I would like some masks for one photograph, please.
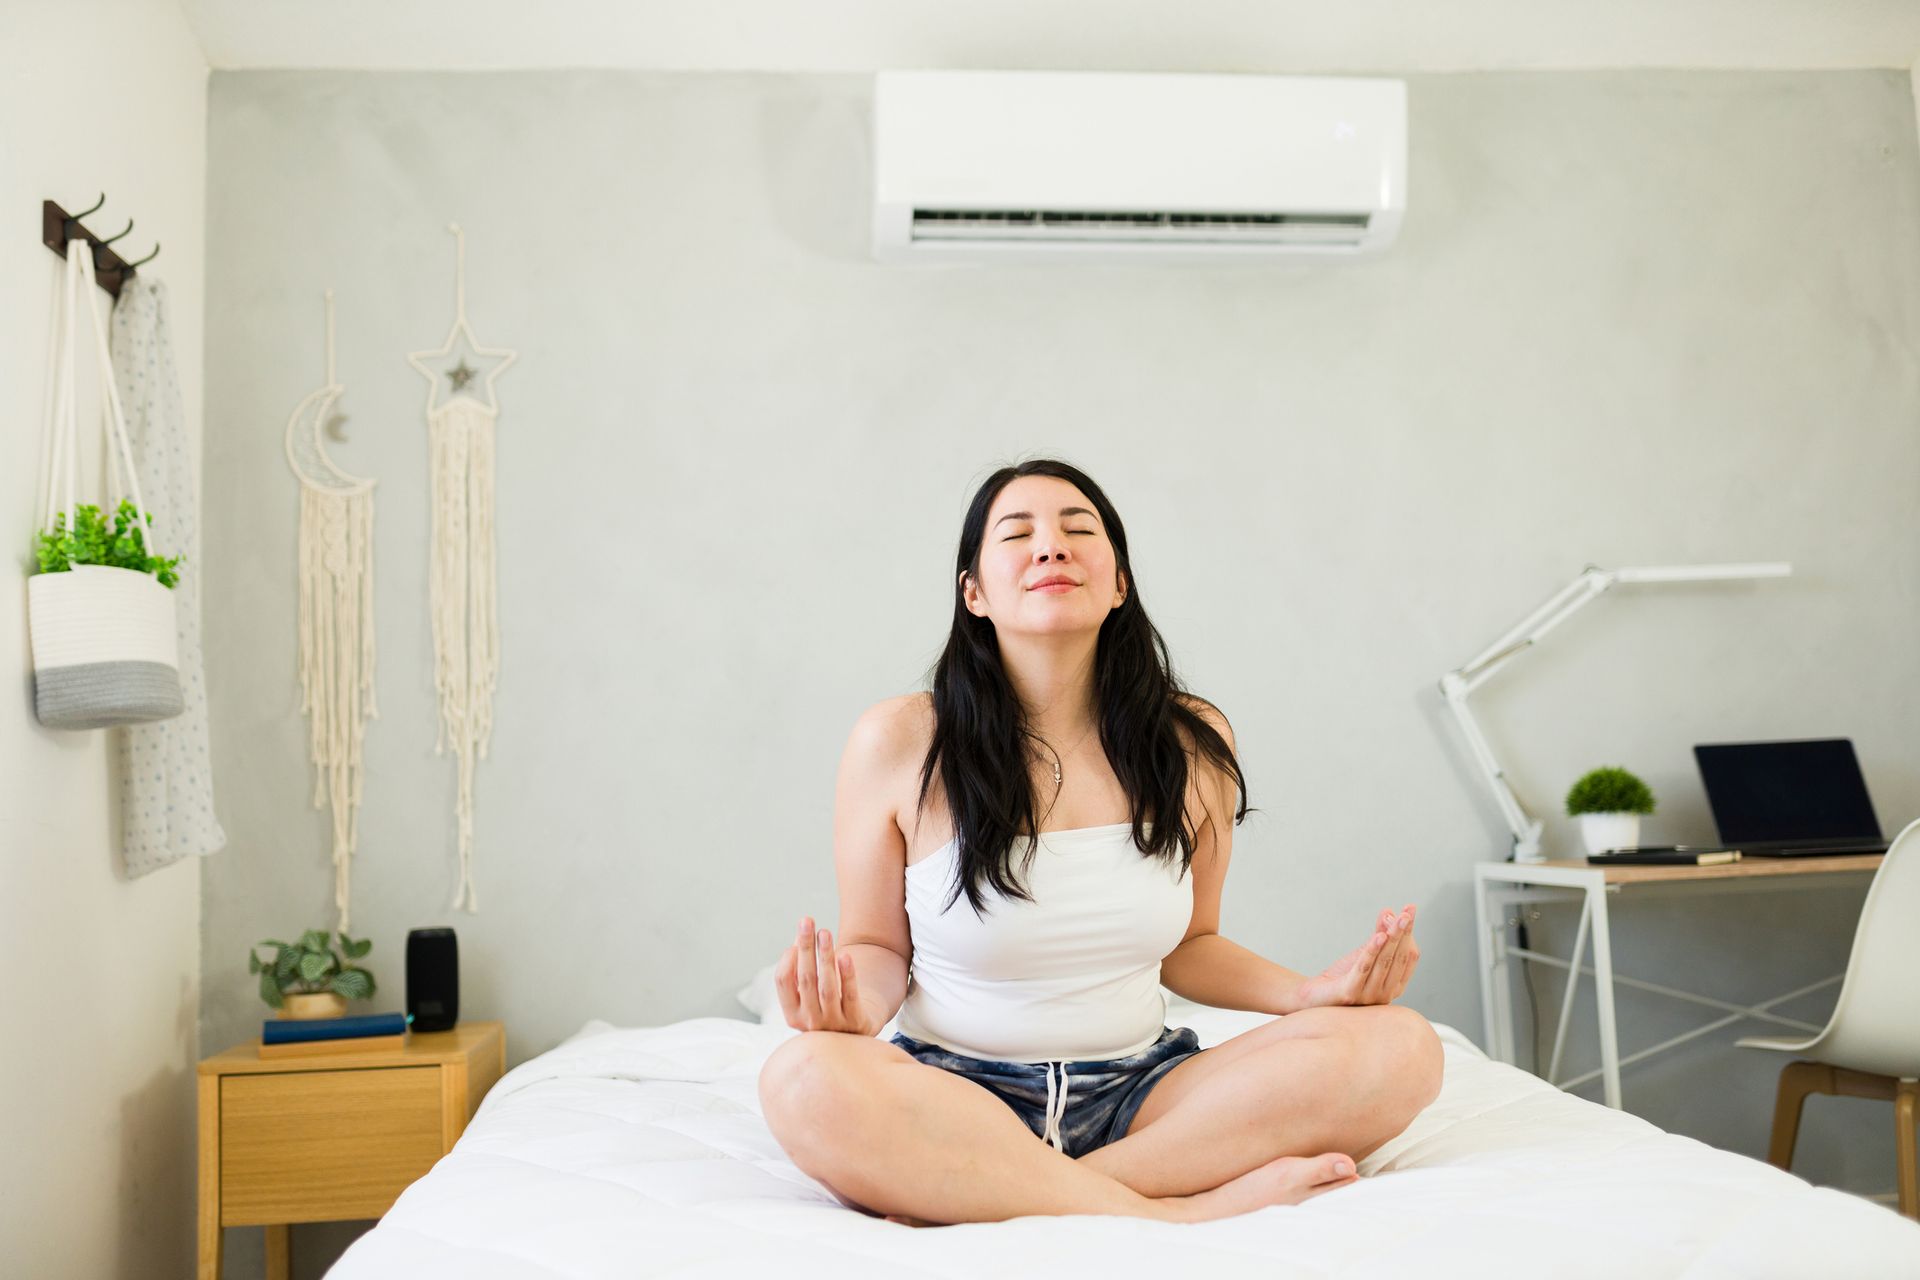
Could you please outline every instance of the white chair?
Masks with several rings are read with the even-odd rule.
[[[1804,1099],[1812,1093],[1893,1100],[1896,1129],[1898,1201],[1901,1214],[1920,1219],[1920,1163],[1916,1157],[1916,1119],[1920,1117],[1920,981],[1916,981],[1916,924],[1920,924],[1920,821],[1913,822],[1893,840],[1868,889],[1837,1003],[1827,1027],[1811,1038],[1745,1036],[1737,1046],[1790,1052],[1799,1059],[1781,1069],[1768,1161],[1789,1170]]]

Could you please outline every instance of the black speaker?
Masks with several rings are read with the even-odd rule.
[[[410,1030],[424,1032],[450,1030],[458,1023],[459,983],[457,941],[452,927],[414,929],[408,933],[406,959],[406,1009],[411,1018]]]

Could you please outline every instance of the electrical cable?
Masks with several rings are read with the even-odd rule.
[[[1532,1058],[1532,1072],[1539,1076],[1541,1070],[1539,1036],[1539,1018],[1530,957],[1521,956],[1521,970],[1528,994],[1529,1016],[1529,1041]],[[1527,927],[1523,920],[1516,921],[1518,946],[1523,949],[1530,949]]]

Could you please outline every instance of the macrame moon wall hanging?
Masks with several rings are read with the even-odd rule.
[[[300,678],[315,775],[314,806],[332,808],[335,900],[342,932],[349,927],[349,870],[357,842],[357,817],[362,795],[364,722],[377,714],[374,691],[375,640],[372,595],[373,480],[349,475],[334,464],[326,452],[322,432],[333,434],[345,418],[332,412],[344,390],[335,377],[333,293],[326,291],[327,383],[301,400],[287,422],[284,440],[288,462],[300,484],[298,621]]]
[[[452,906],[478,912],[472,877],[474,768],[487,753],[492,729],[492,700],[498,673],[494,506],[496,401],[493,382],[518,356],[513,349],[480,347],[467,322],[464,285],[464,234],[457,223],[448,225],[457,240],[456,317],[445,341],[438,350],[409,353],[408,361],[428,379],[426,414],[430,445],[431,503],[430,599],[439,717],[436,755],[451,747],[458,760],[457,826],[460,879]],[[473,394],[476,378],[485,391],[484,401]]]

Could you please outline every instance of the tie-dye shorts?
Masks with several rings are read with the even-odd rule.
[[[897,1032],[890,1041],[924,1064],[938,1067],[980,1084],[1007,1103],[1035,1134],[1074,1159],[1122,1138],[1154,1085],[1174,1067],[1201,1050],[1197,1035],[1191,1028],[1165,1028],[1157,1041],[1137,1054],[1110,1060],[1026,1063],[985,1060],[955,1053]]]

